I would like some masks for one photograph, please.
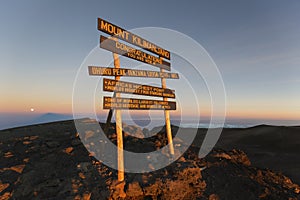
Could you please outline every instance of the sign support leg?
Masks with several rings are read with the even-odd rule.
[[[115,109],[116,130],[117,138],[117,143],[118,151],[117,149],[118,167],[118,181],[121,182],[118,186],[119,190],[119,193],[120,197],[126,197],[126,193],[124,191],[125,182],[124,181],[124,165],[123,146],[123,142],[122,125],[122,121],[121,110],[119,109]],[[115,68],[120,68],[120,62],[119,55],[118,55],[115,53],[113,53],[114,65]],[[114,92],[116,98],[121,97],[121,94],[118,92]],[[120,80],[120,76],[115,76],[115,80]]]
[[[171,126],[170,119],[170,115],[169,110],[165,110],[164,112],[165,116],[165,122],[167,135],[169,146],[170,153],[173,157],[174,155],[174,149],[172,137]],[[165,78],[161,78],[161,80],[162,88],[166,88],[166,80]],[[164,101],[168,101],[168,98],[164,97],[163,99]],[[164,73],[164,69],[160,69],[160,72]]]

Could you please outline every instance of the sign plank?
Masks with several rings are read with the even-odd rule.
[[[179,79],[179,77],[178,73],[171,73],[155,71],[143,70],[134,69],[120,68],[98,67],[100,66],[88,66],[88,69],[89,75],[98,76],[121,76],[134,77],[153,78],[158,78],[175,79]]]
[[[108,79],[104,78],[103,81],[103,90],[105,91],[112,92],[116,92],[132,94],[141,95],[151,96],[162,97],[171,98],[175,98],[175,91],[167,88],[153,87],[153,86],[138,84],[129,82],[113,80],[114,79]]]
[[[100,47],[107,50],[132,59],[148,64],[170,71],[170,63],[157,56],[151,55],[140,50],[136,49],[118,41],[115,41],[106,37],[101,35],[100,40]]]
[[[167,59],[170,60],[170,52],[146,40],[122,28],[104,20],[100,18],[98,18],[98,30],[102,31],[110,35],[118,38],[129,43],[137,46],[143,48],[141,49],[147,50],[151,52]]]
[[[103,109],[117,109],[128,110],[126,109],[135,110],[176,110],[176,102],[163,101],[155,100],[140,99],[126,98],[115,98],[103,96]]]

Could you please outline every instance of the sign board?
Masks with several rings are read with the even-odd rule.
[[[166,61],[161,58],[147,53],[140,50],[134,48],[118,41],[115,41],[111,39],[101,35],[100,38],[100,47],[107,50],[132,59],[148,64],[170,71],[170,63]]]
[[[118,68],[112,68],[93,66],[88,66],[89,75],[100,76],[120,76],[135,77],[154,78],[158,78],[175,79],[179,79],[179,75],[176,73],[171,73],[155,71],[143,70],[134,69]]]
[[[119,98],[105,97],[104,95],[103,100],[103,109],[118,109],[125,110],[123,109],[138,110],[176,110],[176,102],[163,101],[155,100],[142,99],[124,98]]]
[[[138,36],[115,25],[100,18],[98,18],[98,30],[102,31],[110,35],[118,38],[131,44],[135,45],[151,52],[167,59],[170,60],[170,52],[146,40]]]
[[[116,128],[118,152],[118,181],[123,184],[118,185],[121,198],[126,197],[126,193],[124,193],[125,179],[124,171],[123,138],[122,116],[121,111],[124,110],[164,110],[164,115],[166,128],[166,132],[168,140],[170,153],[173,157],[175,155],[173,143],[170,116],[170,110],[176,110],[176,102],[172,102],[168,101],[168,98],[175,98],[175,91],[167,88],[166,83],[166,79],[179,79],[179,75],[176,73],[167,73],[163,70],[171,71],[171,66],[170,62],[165,60],[166,59],[170,60],[170,52],[130,32],[100,18],[98,18],[98,30],[99,30],[110,35],[110,39],[104,36],[100,36],[100,47],[109,51],[113,52],[114,68],[99,67],[93,66],[88,66],[89,75],[100,76],[114,76],[115,80],[103,78],[103,91],[114,92],[113,97],[103,96],[103,109],[109,109],[109,110],[104,131],[106,133],[109,129],[113,112],[115,112]],[[155,66],[160,68],[160,72],[154,71],[120,68],[120,60],[118,54],[141,62]],[[152,78],[161,78],[161,87],[157,87],[134,83],[130,82],[120,81],[121,76]],[[147,99],[121,98],[121,93],[129,93],[139,95],[145,95],[149,96],[162,97],[164,100]],[[144,49],[140,50],[130,46],[131,45]],[[125,44],[118,41],[118,39],[125,41]]]
[[[171,90],[171,89],[155,87],[147,85],[138,84],[129,82],[113,80],[114,79],[108,79],[104,78],[103,81],[103,89],[104,91],[115,92],[126,93],[139,95],[154,96],[158,97],[175,98],[175,91]]]

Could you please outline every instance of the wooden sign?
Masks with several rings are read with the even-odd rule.
[[[124,98],[115,98],[103,96],[103,109],[113,109],[128,110],[126,109],[133,110],[176,110],[176,102],[163,101],[155,100],[142,99]]]
[[[113,80],[114,79],[105,79],[104,77],[103,82],[103,89],[104,91],[115,92],[126,93],[139,95],[154,96],[158,97],[175,98],[175,91],[171,90],[171,89],[155,87],[147,85],[138,84],[129,82]]]
[[[135,45],[151,52],[167,59],[170,60],[170,52],[146,40],[138,36],[115,25],[100,18],[98,18],[98,30],[102,31],[110,35],[118,38],[131,44]]]
[[[101,35],[100,38],[100,47],[107,50],[132,59],[148,64],[170,71],[170,63],[166,61],[161,58],[144,52],[140,50],[134,48],[118,41],[115,41],[111,39]]]
[[[100,76],[120,76],[135,77],[154,78],[160,78],[175,79],[179,79],[179,77],[178,73],[171,73],[155,71],[143,70],[134,69],[118,68],[112,68],[93,66],[88,66],[88,69],[89,75]]]
[[[171,64],[163,59],[170,59],[170,52],[136,35],[102,19],[98,18],[98,30],[102,31],[113,37],[108,38],[100,35],[100,47],[109,51],[113,52],[114,68],[99,67],[93,66],[88,66],[89,75],[100,76],[114,76],[115,80],[107,79],[103,79],[103,90],[105,91],[114,92],[112,97],[103,96],[103,109],[110,109],[108,114],[104,130],[105,134],[109,129],[113,113],[115,111],[116,128],[118,152],[118,180],[120,183],[117,188],[121,198],[126,198],[126,193],[124,192],[125,180],[125,169],[124,164],[122,118],[121,111],[125,109],[138,110],[164,110],[166,131],[171,157],[175,155],[173,143],[170,116],[170,110],[176,110],[176,102],[169,102],[167,98],[175,98],[175,91],[167,88],[166,83],[166,79],[179,79],[179,75],[176,73],[166,73],[165,70],[170,70]],[[120,68],[120,62],[119,55],[121,55],[145,63],[161,68],[160,71],[152,71],[132,69],[124,69]],[[161,87],[162,88],[135,83],[120,81],[121,76],[135,77],[156,78],[161,78]],[[121,97],[121,93],[129,93],[139,95],[162,97],[164,100],[145,99],[123,98]],[[132,47],[126,44],[134,45],[148,51],[150,53],[142,52],[144,51]],[[124,41],[128,44],[121,43],[117,40],[120,39]]]

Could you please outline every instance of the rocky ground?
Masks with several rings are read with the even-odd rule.
[[[153,172],[136,174],[132,173],[125,173],[125,182],[117,183],[117,172],[101,163],[93,157],[93,153],[86,150],[81,140],[88,140],[96,136],[92,132],[86,132],[85,137],[79,137],[74,125],[73,121],[65,121],[17,128],[0,131],[0,199],[113,199],[121,199],[117,189],[119,184],[124,184],[125,199],[200,199],[216,200],[221,199],[285,199],[289,200],[300,199],[300,187],[283,174],[252,166],[251,162],[243,151],[235,149],[229,150],[215,149],[203,159],[198,158],[199,148],[195,145],[191,146],[179,159],[167,167]],[[145,132],[136,127],[124,126],[124,143],[125,149],[138,152],[160,148],[165,145],[167,141],[163,129],[154,136],[146,139],[142,139]],[[107,135],[113,143],[117,140],[113,125]],[[176,133],[177,127],[173,127],[173,133]],[[137,138],[127,133],[134,133]]]

